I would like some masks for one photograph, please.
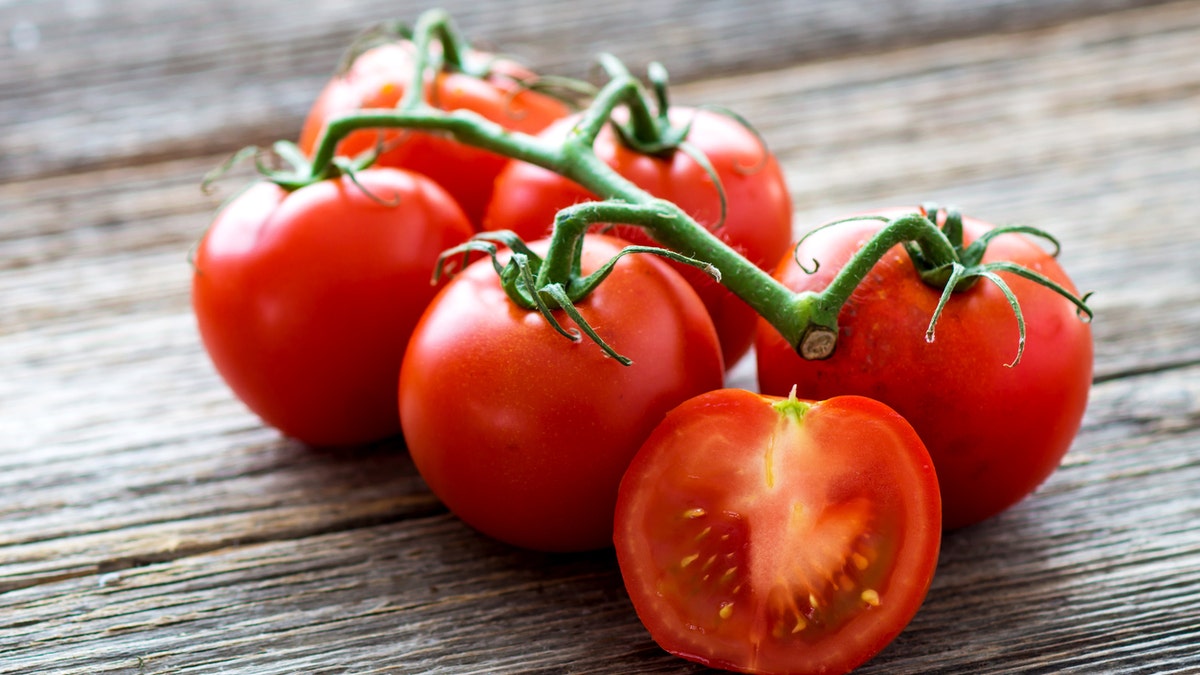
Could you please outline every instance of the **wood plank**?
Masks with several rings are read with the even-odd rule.
[[[236,672],[701,672],[657,650],[631,612],[610,554],[547,556],[509,549],[472,533],[436,505],[396,442],[338,455],[311,452],[263,428],[224,388],[201,352],[188,307],[186,251],[233,183],[206,197],[195,184],[222,156],[211,141],[188,155],[150,164],[148,144],[100,153],[109,167],[43,164],[38,177],[0,185],[0,673]],[[1200,585],[1200,343],[1200,235],[1190,217],[1200,209],[1199,174],[1200,16],[1195,3],[1179,3],[1032,31],[810,63],[758,75],[692,82],[677,89],[678,100],[736,103],[780,153],[792,181],[800,229],[857,209],[934,198],[955,202],[983,217],[1045,226],[1063,238],[1063,262],[1082,287],[1096,290],[1097,383],[1083,429],[1064,465],[1036,495],[991,522],[948,536],[932,594],[908,631],[862,672],[1179,672],[1198,667]]]
[[[147,0],[50,0],[0,5],[0,23],[10,35],[0,48],[0,181],[115,164],[128,164],[200,154],[274,140],[282,129],[298,133],[300,120],[352,37],[370,23],[396,18],[412,21],[430,5],[418,1],[340,0],[296,11],[280,0],[249,3],[224,0],[184,8]],[[734,5],[670,0],[651,4],[630,0],[583,4],[517,0],[483,3],[467,0],[442,2],[470,37],[519,55],[545,72],[585,77],[594,54],[610,50],[640,70],[649,60],[664,59],[678,80],[693,80],[722,73],[769,68],[799,61],[922,43],[951,36],[1027,29],[1083,16],[1151,4],[1143,0],[990,0],[986,3],[922,0],[888,8],[863,0],[833,3],[755,0]]]
[[[0,594],[0,673],[117,673],[137,666],[153,672],[195,672],[235,663],[244,673],[337,672],[368,661],[375,672],[588,672],[699,672],[697,668],[659,652],[642,630],[623,592],[611,553],[548,555],[514,550],[474,534],[447,514],[223,548],[88,577],[69,579]],[[1049,668],[1059,672],[1126,672],[1184,666],[1192,660],[1198,627],[1191,606],[1200,590],[1200,541],[1194,536],[1200,497],[1192,488],[1200,476],[1200,367],[1102,383],[1096,387],[1091,412],[1070,459],[1040,492],[995,520],[947,536],[937,576],[925,606],[899,640],[859,673],[891,673],[954,672],[1005,673]],[[1170,392],[1177,405],[1164,409],[1159,392]]]

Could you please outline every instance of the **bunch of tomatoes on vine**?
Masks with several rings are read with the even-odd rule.
[[[390,27],[357,44],[315,102],[298,141],[273,145],[274,169],[256,148],[261,178],[222,206],[194,252],[193,300],[202,342],[221,376],[249,409],[286,435],[313,446],[347,446],[401,435],[417,469],[436,497],[472,528],[509,544],[545,551],[581,551],[613,546],[633,606],[653,639],[673,654],[716,667],[752,673],[847,673],[876,654],[907,626],[931,587],[943,532],[986,520],[1030,494],[1057,467],[1079,428],[1092,379],[1091,311],[1056,261],[1058,242],[1030,226],[994,226],[932,204],[849,215],[794,239],[790,198],[779,163],[750,124],[725,108],[671,106],[665,69],[655,63],[640,80],[612,55],[599,56],[605,82],[588,90],[531,72],[512,60],[470,48],[445,12],[424,13],[412,29]],[[753,350],[759,391],[724,387],[725,371]]]

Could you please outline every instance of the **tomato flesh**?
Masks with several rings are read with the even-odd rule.
[[[635,608],[654,639],[669,652],[712,666],[752,673],[846,673],[884,648],[907,624],[923,600],[933,576],[940,544],[940,501],[932,463],[912,428],[887,406],[859,397],[841,397],[815,404],[726,388],[692,399],[671,412],[639,451],[620,486],[614,538],[621,570]]]

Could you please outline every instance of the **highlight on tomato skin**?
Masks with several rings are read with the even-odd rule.
[[[936,567],[941,538],[940,497],[931,459],[911,426],[889,407],[864,397],[848,396],[817,402],[767,396],[737,389],[721,389],[692,398],[670,412],[635,456],[620,485],[615,519],[614,542],[620,569],[633,605],[652,638],[666,651],[708,666],[749,673],[847,673],[873,657],[901,632],[923,603]]]

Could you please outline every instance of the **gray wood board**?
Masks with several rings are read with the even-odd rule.
[[[430,496],[398,442],[337,455],[303,448],[262,427],[221,384],[200,348],[188,304],[188,248],[244,174],[234,176],[212,197],[199,192],[198,179],[234,146],[290,134],[352,30],[397,8],[365,7],[363,20],[287,11],[280,2],[231,7],[224,20],[127,1],[94,18],[94,40],[43,66],[35,82],[7,67],[22,56],[3,51],[0,90],[0,538],[0,673],[698,672],[655,648],[631,610],[610,553],[552,556],[516,551],[479,536],[457,522]],[[1200,400],[1200,123],[1200,4],[1185,2],[1088,17],[1065,1],[1045,4],[1047,14],[950,41],[879,40],[886,54],[850,49],[792,65],[727,56],[743,47],[727,35],[709,58],[715,66],[685,73],[676,100],[727,104],[751,120],[779,154],[791,182],[799,232],[839,213],[929,199],[952,202],[985,219],[1043,226],[1063,240],[1062,262],[1080,287],[1096,291],[1097,380],[1084,427],[1063,467],[1032,497],[992,521],[946,536],[937,578],[925,606],[905,633],[862,673],[1177,672],[1200,668]],[[651,45],[644,35],[595,20],[588,45],[681,62],[694,36]],[[537,31],[489,5],[463,11],[462,23],[518,54]],[[34,11],[46,46],[83,39],[58,2],[4,5],[0,17]],[[71,91],[114,104],[109,113],[69,113]],[[128,36],[148,21],[172,28],[136,44]],[[151,107],[167,113],[146,128],[129,121]],[[541,63],[569,66],[567,57],[527,50]],[[249,46],[265,34],[247,13],[275,26],[264,46]],[[275,57],[241,61],[251,49],[276,49]],[[553,9],[543,20],[570,24],[567,10]],[[794,13],[838,11],[795,2]]]

